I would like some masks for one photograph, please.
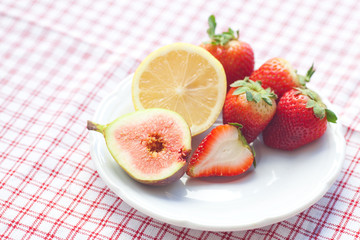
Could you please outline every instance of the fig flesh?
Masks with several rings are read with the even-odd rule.
[[[185,173],[188,163],[191,150],[191,135],[189,127],[185,121],[179,114],[172,111],[158,108],[141,110],[121,116],[108,124],[103,125],[88,121],[87,126],[88,130],[100,132],[104,136],[107,147],[114,159],[129,176],[139,182],[151,185],[165,185],[173,182],[181,178]]]

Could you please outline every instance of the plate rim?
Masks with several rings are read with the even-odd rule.
[[[339,120],[336,124],[329,123],[328,127],[332,128],[335,135],[339,137],[336,142],[339,148],[340,157],[339,158],[334,165],[332,171],[329,172],[324,180],[323,184],[321,184],[322,188],[313,189],[307,193],[309,193],[307,199],[309,200],[297,208],[287,213],[275,216],[267,216],[260,221],[237,225],[238,224],[228,225],[206,225],[189,220],[169,218],[144,207],[131,200],[131,198],[123,191],[118,192],[112,182],[105,173],[100,163],[97,158],[96,148],[95,146],[102,136],[94,132],[89,132],[90,146],[90,155],[97,171],[104,182],[114,193],[130,206],[146,215],[158,220],[180,227],[188,228],[205,231],[235,231],[248,230],[263,227],[283,221],[304,211],[313,205],[322,198],[334,183],[338,177],[342,169],[345,156],[345,140],[343,136],[343,126]],[[99,120],[102,111],[100,110],[105,108],[107,104],[116,94],[121,88],[127,84],[131,84],[133,73],[124,77],[119,83],[114,90],[101,100],[94,114],[93,121]],[[327,99],[322,97],[327,106],[331,108],[332,104]]]

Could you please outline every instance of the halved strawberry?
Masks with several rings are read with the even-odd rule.
[[[234,125],[227,124],[223,125],[220,125],[214,128],[203,140],[195,151],[191,158],[187,171],[187,175],[194,177],[221,176],[231,176],[238,175],[248,170],[254,162],[254,153],[252,149],[248,144],[242,134],[240,129],[241,125],[238,124]]]

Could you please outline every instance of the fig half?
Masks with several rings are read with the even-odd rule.
[[[123,115],[107,125],[103,125],[88,121],[87,125],[87,129],[99,132],[103,134],[108,150],[116,161],[129,176],[139,182],[152,185],[163,185],[171,183],[177,180],[183,176],[187,167],[191,150],[191,135],[189,127],[185,121],[179,114],[172,111],[158,108],[142,110]]]

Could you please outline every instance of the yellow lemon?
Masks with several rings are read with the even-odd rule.
[[[221,111],[226,97],[226,76],[223,67],[219,61],[203,48],[187,43],[175,43],[160,48],[147,56],[138,67],[133,77],[132,88],[132,98],[135,109],[138,110],[152,108],[163,108],[175,111],[181,115],[189,125],[192,137],[205,131],[215,122]]]

